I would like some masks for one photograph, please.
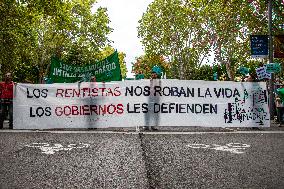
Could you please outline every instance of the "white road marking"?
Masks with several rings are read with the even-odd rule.
[[[52,145],[53,144],[43,143],[33,143],[29,145],[24,145],[27,147],[34,148],[38,148],[43,152],[41,153],[48,154],[54,154],[55,152],[62,151],[69,151],[73,149],[89,148],[90,144],[83,143],[73,144],[69,144],[65,147],[61,144],[56,143]]]
[[[210,144],[206,144],[192,143],[193,144],[189,144],[186,146],[195,149],[210,149],[212,150],[223,151],[238,154],[243,154],[247,148],[250,148],[250,145],[246,144],[238,143],[229,143],[225,145]]]
[[[189,131],[191,132],[186,131],[182,132],[183,131],[159,131],[151,132],[153,131],[143,132],[137,132],[132,130],[128,131],[83,131],[85,130],[79,131],[71,131],[73,130],[65,131],[60,131],[52,130],[54,131],[46,130],[0,130],[0,133],[46,133],[65,134],[63,133],[70,134],[75,133],[82,134],[92,134],[96,133],[101,134],[137,134],[142,133],[146,135],[176,135],[174,134],[181,135],[186,135],[205,134],[284,134],[284,131],[225,131],[227,132],[222,131],[218,132],[219,131],[205,131],[199,132]]]

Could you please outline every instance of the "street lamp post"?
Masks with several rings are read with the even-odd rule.
[[[268,17],[269,35],[269,63],[273,63],[273,45],[272,28],[272,0],[269,0],[268,3]],[[270,116],[272,120],[274,117],[274,73],[271,73],[271,79],[269,81],[269,91],[270,93],[269,98],[269,102]]]

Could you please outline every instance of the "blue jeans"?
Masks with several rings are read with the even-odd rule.
[[[12,129],[13,129],[13,104],[12,100],[8,101],[2,101],[1,99],[1,103],[0,105],[1,109],[0,120],[0,129],[4,128],[3,127],[3,123],[7,115],[8,112],[9,116],[9,128]]]

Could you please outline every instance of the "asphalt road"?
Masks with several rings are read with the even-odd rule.
[[[128,132],[94,131],[19,131],[1,130],[0,135],[0,189],[23,188],[133,188],[137,189],[144,188],[252,188],[283,188],[284,184],[284,131],[263,131],[259,130],[215,132],[208,131],[198,132],[150,132],[144,133]]]

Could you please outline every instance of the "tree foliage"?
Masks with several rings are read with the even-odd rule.
[[[113,31],[109,26],[110,19],[107,14],[107,9],[99,7],[95,12],[90,11],[97,0],[72,0],[68,1],[50,0],[39,1],[37,0],[5,0],[0,2],[0,11],[1,15],[0,26],[0,61],[2,73],[9,71],[14,72],[16,81],[30,80],[37,83],[47,72],[51,56],[55,55],[72,64],[85,64],[96,61],[102,58],[102,54],[106,54],[110,50],[105,48],[110,45],[110,41],[107,36]],[[120,55],[122,68],[126,71],[123,52]]]
[[[205,23],[206,18],[199,15],[199,10],[195,8],[190,8],[187,6],[188,2],[179,0],[155,0],[149,7],[139,22],[138,33],[146,50],[146,53],[151,54],[161,54],[165,56],[172,65],[172,74],[181,79],[188,78],[190,77],[190,71],[187,77],[184,72],[186,67],[190,70],[191,68],[200,66],[202,61],[208,54],[209,48],[209,41],[204,34],[206,31],[201,23]],[[198,7],[202,7],[199,4]]]
[[[148,54],[161,54],[167,57],[171,63],[173,75],[177,73],[180,79],[195,79],[197,71],[203,63],[207,60],[216,65],[221,64],[225,66],[229,77],[233,80],[236,70],[242,62],[250,60],[250,35],[261,34],[263,35],[268,34],[268,9],[267,1],[261,0],[240,1],[234,0],[156,0],[151,3],[139,22],[138,33]],[[283,2],[279,0],[273,1],[273,34],[283,33],[284,14],[284,6]]]
[[[170,71],[170,65],[162,56],[156,55],[143,55],[141,56],[136,58],[136,61],[133,63],[132,68],[132,72],[136,74],[143,74],[145,78],[145,79],[149,79],[151,76],[151,71],[154,66],[158,66],[161,68],[164,75],[165,75],[165,73],[167,78],[171,78]]]

